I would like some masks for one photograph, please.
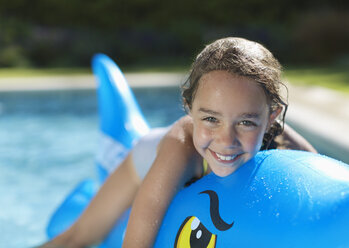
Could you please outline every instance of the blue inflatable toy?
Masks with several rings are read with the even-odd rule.
[[[349,247],[349,166],[336,160],[320,155],[299,151],[271,150],[261,152],[231,175],[223,178],[211,174],[203,178],[196,183],[178,193],[167,212],[157,239],[155,247],[250,247],[283,248],[290,247],[304,248],[315,247],[320,248]]]
[[[261,152],[231,175],[221,178],[211,173],[179,192],[173,200],[165,216],[154,247],[241,247],[291,248],[295,247],[340,248],[349,247],[349,233],[347,225],[349,224],[349,165],[322,155],[299,151],[272,150]],[[111,165],[122,160],[135,141],[146,133],[149,129],[125,80],[117,66],[106,55],[96,55],[93,61],[94,72],[99,80],[99,99],[101,118],[101,129],[106,138],[103,152],[97,163],[103,180],[107,175]],[[95,182],[85,181],[71,193],[52,218],[48,229],[51,238],[65,229],[76,219],[95,193]],[[117,222],[100,247],[107,248],[121,247],[130,211],[129,209]],[[119,115],[130,124],[132,128],[119,122]],[[114,87],[117,83],[121,82],[122,88]],[[142,124],[138,126],[140,118]],[[131,99],[130,108],[128,99]]]
[[[80,183],[67,197],[52,216],[47,227],[47,234],[50,239],[67,229],[80,215],[87,206],[95,194],[100,184],[123,160],[129,151],[138,140],[144,135],[148,133],[150,129],[124,76],[119,68],[108,56],[101,54],[96,54],[92,60],[92,67],[97,83],[98,102],[100,122],[101,140],[101,147],[96,160],[96,164],[100,180],[100,182],[96,182],[91,179],[87,179]]]
[[[98,100],[100,123],[100,128],[102,135],[102,147],[100,153],[97,157],[97,165],[102,182],[107,176],[126,156],[129,151],[138,140],[144,135],[148,133],[150,129],[128,84],[123,74],[119,68],[108,56],[101,54],[96,54],[92,60],[92,68],[97,80]]]
[[[286,150],[261,151],[251,160],[231,175],[224,178],[220,178],[212,173],[179,192],[173,200],[165,216],[155,244],[156,248],[170,247],[223,248],[228,247],[303,248],[315,247],[320,248],[334,248],[349,247],[349,165],[327,157],[307,152]],[[121,247],[123,235],[126,227],[128,214],[126,213],[105,242],[106,247]]]

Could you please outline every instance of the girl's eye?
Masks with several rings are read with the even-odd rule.
[[[215,123],[219,121],[214,117],[206,117],[204,118],[203,119],[203,120],[211,123]]]
[[[253,127],[258,125],[255,123],[255,122],[247,120],[244,120],[242,121],[238,124],[248,127]]]

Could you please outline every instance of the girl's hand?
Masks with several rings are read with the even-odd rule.
[[[277,148],[281,149],[302,150],[317,153],[316,149],[303,137],[293,129],[285,123],[283,132],[280,136],[276,137],[275,141],[279,144]]]

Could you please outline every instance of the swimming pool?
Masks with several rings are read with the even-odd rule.
[[[46,240],[45,229],[50,216],[69,191],[73,189],[77,183],[88,177],[96,178],[94,162],[99,140],[97,105],[96,94],[94,90],[78,90],[68,91],[15,92],[0,93],[0,226],[0,247],[14,248],[31,247],[39,244]],[[183,114],[178,87],[161,87],[159,88],[135,88],[134,93],[145,116],[149,123],[153,127],[169,125]]]
[[[15,248],[31,247],[43,242],[46,238],[45,229],[50,216],[69,191],[81,180],[88,177],[96,177],[94,159],[98,145],[99,136],[96,94],[94,90],[81,90],[63,91],[14,92],[0,93],[0,210],[0,247]],[[153,127],[169,125],[183,114],[178,87],[166,87],[162,88],[134,88],[134,93],[145,116],[149,123]]]

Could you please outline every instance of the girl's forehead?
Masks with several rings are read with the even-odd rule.
[[[229,108],[236,107],[242,109],[247,109],[263,107],[267,105],[267,100],[264,91],[257,82],[249,78],[235,75],[225,71],[214,71],[204,75],[200,80],[199,85],[193,103],[198,107],[209,106],[214,107],[220,105],[230,106]]]
[[[205,88],[208,92],[213,94],[217,91],[224,91],[230,89],[233,91],[231,93],[239,94],[242,93],[246,93],[251,95],[254,94],[264,93],[264,91],[260,85],[254,80],[250,78],[234,74],[230,72],[226,71],[216,70],[217,71],[212,71],[203,75],[199,81],[198,90]]]
[[[246,76],[242,76],[226,70],[214,70],[205,73],[202,75],[199,81],[199,85],[204,81],[208,81],[212,80],[214,81],[225,80],[229,80],[237,82],[249,82],[249,83],[258,85],[256,81],[253,79]]]

